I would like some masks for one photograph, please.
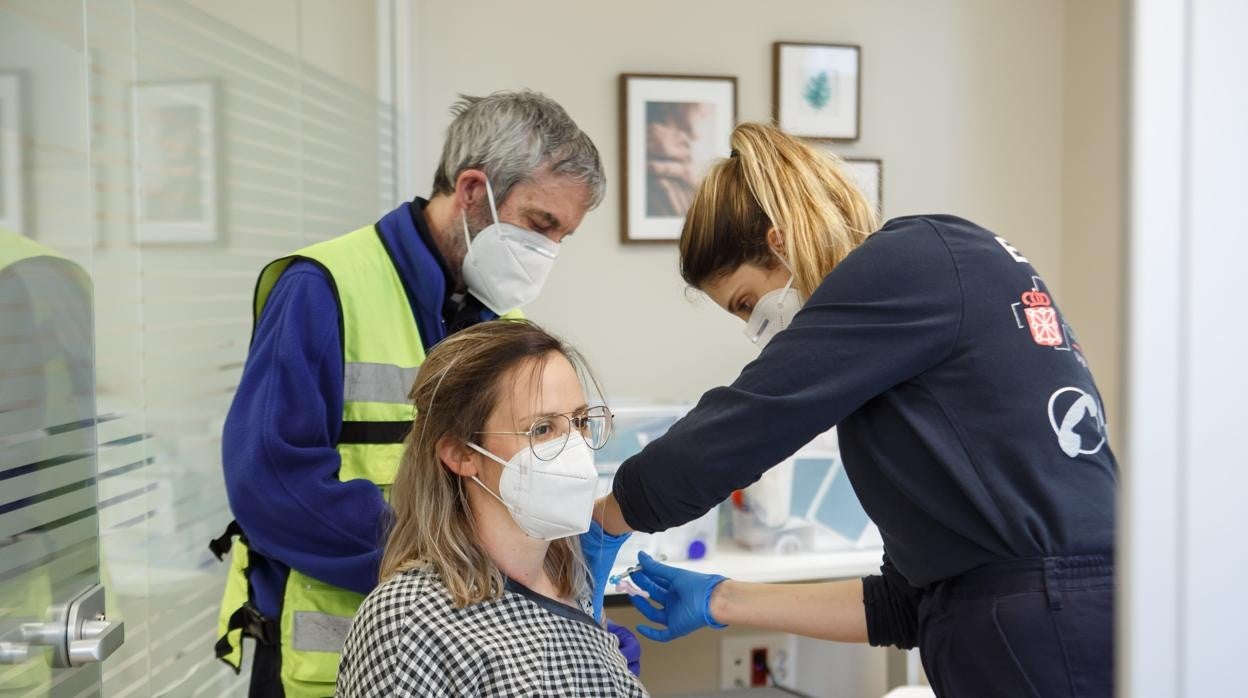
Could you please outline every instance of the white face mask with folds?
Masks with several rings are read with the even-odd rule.
[[[532,302],[539,294],[559,252],[560,245],[541,234],[499,220],[491,184],[487,177],[486,186],[493,223],[471,238],[465,213],[463,221],[467,250],[462,271],[468,291],[494,313],[501,315]]]
[[[527,445],[506,461],[478,445],[468,442],[469,447],[503,466],[498,493],[493,492],[474,475],[473,480],[505,506],[520,529],[530,536],[548,541],[578,535],[589,530],[595,498],[598,475],[594,462],[594,452],[581,434],[571,433],[563,450],[549,460],[544,460]],[[561,444],[549,442],[536,447],[554,449]]]
[[[761,349],[765,347],[775,335],[788,327],[805,302],[799,291],[793,288],[795,277],[789,264],[781,257],[780,262],[790,271],[789,281],[782,288],[776,289],[761,296],[756,303],[744,330],[746,336]]]

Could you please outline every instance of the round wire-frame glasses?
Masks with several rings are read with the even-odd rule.
[[[598,450],[604,447],[611,436],[613,424],[613,415],[606,405],[598,405],[574,412],[542,415],[536,418],[529,430],[523,432],[509,431],[491,431],[475,432],[480,435],[510,435],[527,436],[529,445],[536,457],[544,461],[552,460],[562,453],[573,430],[580,432],[592,450]],[[558,448],[551,447],[549,443],[558,441]]]

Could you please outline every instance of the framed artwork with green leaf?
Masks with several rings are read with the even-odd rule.
[[[780,128],[794,136],[833,141],[858,141],[861,107],[861,48],[854,45],[784,42],[776,42],[773,46],[773,117]]]

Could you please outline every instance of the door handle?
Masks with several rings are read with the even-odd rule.
[[[120,621],[99,620],[84,620],[79,634],[82,639],[74,640],[69,643],[68,654],[70,666],[77,666],[88,663],[101,662],[113,654],[124,642],[124,623]]]
[[[96,584],[68,603],[49,608],[47,614],[49,622],[23,623],[20,627],[21,642],[0,642],[0,664],[14,664],[23,663],[38,655],[36,648],[47,647],[51,649],[50,664],[55,667],[68,667],[104,661],[124,643],[124,623],[118,620],[112,622],[105,617],[105,594],[103,586]]]
[[[100,662],[109,657],[124,641],[124,624],[120,621],[109,621],[105,616],[105,589],[97,584],[70,603],[66,620],[64,649],[57,652],[58,666],[77,666],[87,663]]]

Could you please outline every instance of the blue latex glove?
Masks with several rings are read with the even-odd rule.
[[[636,676],[640,676],[641,645],[634,634],[626,627],[607,621],[607,630],[616,636],[619,646],[619,650],[626,660],[630,672]]]
[[[592,602],[594,619],[601,622],[603,615],[602,611],[606,585],[620,548],[628,539],[632,533],[625,533],[617,536],[607,535],[597,521],[591,520],[590,529],[580,536],[582,551],[592,578]]]
[[[711,616],[709,604],[714,588],[726,578],[722,576],[702,574],[665,565],[656,561],[643,551],[638,557],[642,570],[631,574],[631,581],[650,595],[649,600],[639,596],[630,596],[630,601],[637,610],[650,621],[667,626],[661,630],[640,624],[637,629],[641,635],[655,641],[666,642],[688,634],[705,626],[724,628]],[[660,606],[652,605],[651,600]]]

